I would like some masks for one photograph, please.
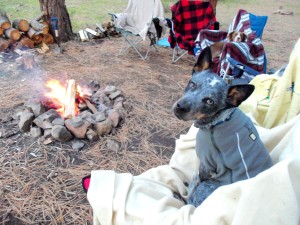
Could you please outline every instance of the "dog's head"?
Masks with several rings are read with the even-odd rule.
[[[196,120],[199,125],[206,125],[217,119],[221,112],[228,109],[239,106],[240,104],[250,96],[254,89],[253,85],[246,84],[232,85],[227,84],[220,76],[212,72],[211,68],[212,62],[211,55],[211,51],[209,47],[206,47],[201,53],[193,69],[192,77],[188,84],[182,97],[176,101],[173,107],[174,114],[181,120]]]
[[[247,38],[247,35],[243,32],[233,31],[231,32],[227,35],[227,37],[228,41],[233,42],[245,42]]]

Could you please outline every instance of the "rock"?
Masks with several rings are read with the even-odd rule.
[[[111,99],[114,99],[121,95],[121,91],[117,90],[119,91],[116,91],[109,95],[110,100]]]
[[[116,152],[119,151],[120,147],[118,142],[113,140],[108,139],[106,144],[108,149],[109,149]]]
[[[53,120],[57,118],[61,118],[59,114],[53,109],[51,109],[49,110],[35,118],[33,122],[39,127],[40,127],[44,129],[43,125],[46,120],[52,123]]]
[[[112,129],[112,124],[110,119],[107,119],[103,121],[98,123],[95,123],[93,126],[96,132],[99,136],[102,136],[110,133]]]
[[[97,92],[100,88],[100,85],[98,81],[91,81],[88,85],[89,89],[91,89],[93,93]]]
[[[57,125],[53,126],[53,127],[51,131],[51,136],[52,134],[53,138],[59,141],[64,142],[68,141],[72,139],[72,135],[68,130],[66,127],[60,125]]]
[[[45,129],[52,129],[53,125],[49,120],[45,120],[44,122],[43,120],[42,128]]]
[[[42,131],[41,128],[37,127],[31,127],[30,132],[32,137],[36,138],[41,136],[42,135]]]
[[[106,95],[109,95],[115,92],[116,91],[116,87],[112,85],[107,85],[103,91]]]
[[[45,129],[44,131],[44,135],[42,135],[46,138],[51,136],[51,130],[53,129]]]
[[[80,141],[76,141],[72,143],[72,149],[80,151],[80,149],[81,151],[84,146],[86,144]]]
[[[86,133],[86,136],[88,140],[93,141],[98,141],[99,139],[99,137],[97,133],[92,129],[88,129]]]
[[[57,118],[53,120],[52,123],[54,125],[64,125],[64,119],[62,118]]]
[[[108,114],[108,118],[111,120],[113,127],[117,127],[121,119],[122,118],[120,114],[117,110],[113,109],[111,110],[110,110]]]
[[[114,102],[113,108],[116,109],[124,108],[123,107],[123,102],[121,101],[117,102]]]
[[[24,104],[25,108],[25,109],[29,110],[34,113],[35,116],[37,117],[42,114],[46,112],[46,107],[39,102],[29,102]]]
[[[82,125],[77,127],[75,127],[72,119],[68,119],[65,121],[65,125],[68,129],[76,138],[81,138],[79,139],[85,138],[85,137],[87,130],[91,125],[91,123],[87,121],[83,121],[82,119]],[[77,124],[75,123],[75,125],[79,125]]]
[[[106,118],[105,114],[103,113],[99,113],[95,115],[95,122],[101,122],[105,120]]]
[[[72,126],[76,128],[82,126],[84,124],[84,120],[83,122],[82,118],[78,117],[76,117],[72,119],[71,118]]]
[[[20,115],[20,119],[19,124],[18,123],[21,132],[28,132],[30,129],[30,127],[32,123],[33,122],[35,117],[33,113],[28,112],[24,112]]]

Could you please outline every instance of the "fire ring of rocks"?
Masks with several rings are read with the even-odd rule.
[[[18,125],[21,132],[30,132],[31,136],[39,139],[39,142],[45,145],[51,143],[55,140],[62,142],[66,142],[72,139],[87,139],[90,141],[97,141],[102,136],[109,134],[122,124],[125,118],[125,112],[124,105],[125,99],[121,91],[111,84],[100,88],[99,82],[92,81],[88,86],[92,94],[80,96],[76,95],[75,104],[78,110],[76,116],[62,115],[55,104],[50,100],[42,100],[35,102],[32,101],[24,104],[24,108],[23,111],[16,113],[16,119],[19,119]],[[80,149],[84,146],[84,142],[77,141],[73,147],[75,149]]]

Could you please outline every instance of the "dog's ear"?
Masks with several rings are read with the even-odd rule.
[[[210,69],[212,64],[212,55],[210,47],[208,46],[201,52],[198,58],[196,63],[193,68],[193,72],[200,72],[207,69]]]
[[[247,40],[247,35],[243,32],[241,35],[241,42],[246,42]]]
[[[237,107],[250,96],[253,92],[255,87],[253,86],[255,85],[247,84],[238,84],[240,85],[236,85],[230,86],[228,91],[226,103],[227,103],[228,108]]]
[[[232,42],[233,40],[233,36],[235,32],[236,31],[231,31],[231,32],[227,34],[227,36],[228,42]]]

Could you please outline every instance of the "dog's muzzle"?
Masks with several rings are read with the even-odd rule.
[[[187,101],[181,100],[179,100],[174,104],[173,109],[174,113],[178,118],[184,120],[188,120],[185,118],[187,114],[191,111],[191,107],[189,103]]]

